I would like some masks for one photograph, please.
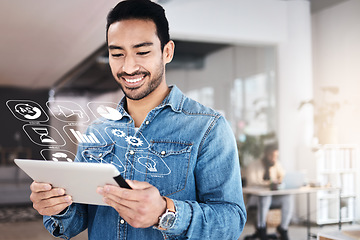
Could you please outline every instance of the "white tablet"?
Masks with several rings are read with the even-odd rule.
[[[15,159],[15,163],[28,175],[37,182],[49,183],[54,187],[63,187],[68,195],[72,196],[73,202],[100,205],[108,205],[103,202],[102,196],[96,192],[97,187],[109,184],[118,186],[117,182],[112,178],[120,175],[120,174],[116,167],[111,164],[90,163],[78,162],[59,162],[39,160]]]

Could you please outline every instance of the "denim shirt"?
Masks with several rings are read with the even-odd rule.
[[[44,217],[44,224],[49,232],[58,237],[69,239],[87,228],[89,239],[127,239],[131,240],[148,239],[238,239],[246,222],[246,212],[243,200],[240,172],[237,149],[233,133],[223,116],[216,112],[186,97],[177,87],[173,86],[170,93],[161,104],[148,113],[147,117],[139,128],[135,129],[134,122],[124,108],[125,98],[120,102],[119,110],[123,117],[116,121],[100,119],[88,127],[87,134],[94,133],[100,143],[84,144],[78,147],[77,160],[91,162],[110,163],[116,166],[124,178],[129,179],[148,182],[156,187],[162,196],[167,196],[173,200],[176,208],[176,218],[173,228],[166,230],[160,230],[154,227],[144,228],[134,228],[125,222],[119,214],[111,207],[73,203],[63,214]]]

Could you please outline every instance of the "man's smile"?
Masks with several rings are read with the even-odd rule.
[[[127,82],[131,83],[135,83],[140,81],[145,78],[145,74],[144,76],[136,78],[131,78],[123,77],[123,79]]]

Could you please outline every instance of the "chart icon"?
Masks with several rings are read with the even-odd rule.
[[[100,145],[105,143],[105,141],[101,135],[96,129],[92,129],[90,130],[86,133],[84,133],[77,129],[76,126],[72,125],[65,125],[63,129],[64,131],[72,142],[77,145],[84,144],[91,144]]]
[[[89,102],[87,105],[90,110],[96,118],[102,118],[100,117],[107,119],[112,120],[114,121],[119,120],[123,117],[122,115],[117,108],[117,106],[118,104],[110,102]]]

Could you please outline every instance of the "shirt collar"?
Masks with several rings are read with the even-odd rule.
[[[185,96],[181,91],[176,85],[171,85],[173,86],[169,86],[169,87],[171,90],[169,94],[168,94],[160,105],[155,108],[162,108],[166,106],[170,106],[173,111],[176,112],[181,112],[182,110],[183,104],[185,97]],[[119,108],[118,110],[124,115],[128,115],[126,112],[124,107],[125,103],[125,95],[121,100],[119,104]]]
[[[166,106],[170,106],[173,111],[176,112],[181,112],[182,110],[184,100],[185,96],[184,95],[181,91],[176,85],[171,85],[173,86],[169,86],[169,87],[171,90],[169,94],[168,95],[158,107],[159,108],[161,108]]]

